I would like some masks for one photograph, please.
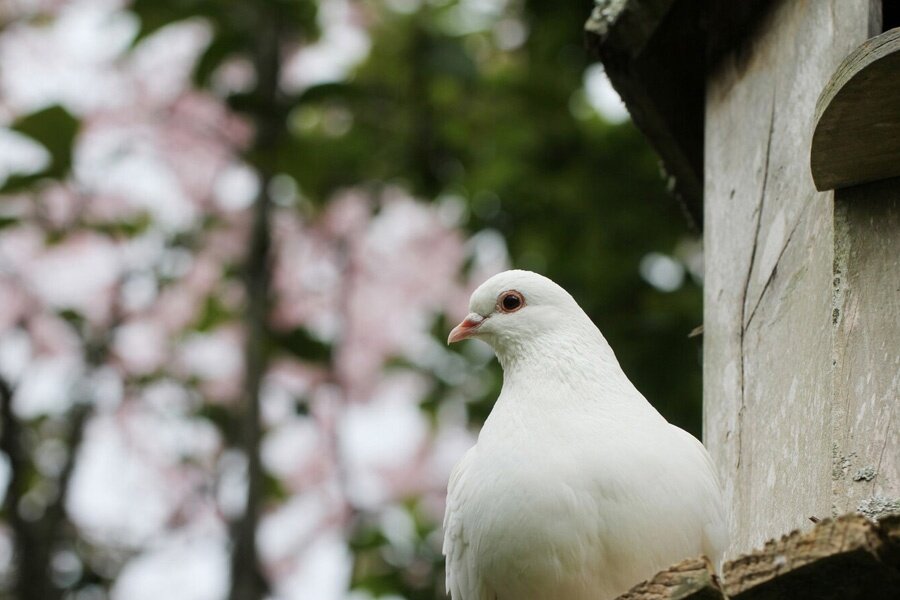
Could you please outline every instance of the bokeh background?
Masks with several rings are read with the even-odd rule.
[[[446,348],[446,332],[466,311],[468,294],[486,277],[511,266],[541,271],[569,289],[608,337],[628,375],[667,418],[699,435],[700,342],[687,336],[700,322],[701,248],[665,187],[657,165],[602,72],[584,50],[582,29],[591,1],[461,0],[4,0],[0,5],[0,489],[0,593],[9,598],[87,600],[444,599],[440,525],[448,472],[475,437],[500,387],[501,374],[488,348],[474,341]]]

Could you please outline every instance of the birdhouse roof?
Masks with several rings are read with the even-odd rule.
[[[690,219],[698,228],[702,228],[703,204],[703,156],[705,84],[707,76],[726,52],[738,46],[757,25],[772,0],[743,0],[739,2],[699,2],[695,0],[595,0],[595,7],[586,27],[589,48],[604,64],[608,77],[628,108],[636,125],[649,140],[659,154],[672,191],[681,202]]]

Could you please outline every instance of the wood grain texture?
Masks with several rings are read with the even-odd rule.
[[[900,176],[900,79],[900,28],[896,28],[866,41],[843,61],[825,87],[817,104],[815,133],[812,140],[810,161],[812,173],[817,189],[825,190],[893,177]]]
[[[619,596],[618,600],[726,600],[721,588],[713,573],[712,565],[704,558],[696,558],[683,561],[658,574],[652,579],[637,585],[624,595]]]
[[[809,525],[808,516],[826,517],[831,513],[832,291],[833,219],[830,195],[816,192],[807,163],[816,99],[842,59],[867,37],[869,0],[824,0],[813,2],[779,2],[744,46],[726,55],[707,81],[704,178],[706,278],[704,288],[704,439],[719,468],[731,514],[732,543],[728,555],[733,556],[786,531]]]
[[[893,600],[900,597],[900,548],[897,544],[900,533],[900,519],[887,519],[879,526],[859,515],[849,515],[820,522],[813,530],[806,533],[794,532],[778,540],[768,541],[762,549],[725,564],[725,592],[731,600]]]
[[[900,177],[866,185],[837,190],[835,194],[835,247],[832,322],[833,330],[834,394],[832,439],[835,459],[832,472],[833,510],[838,513],[861,509],[874,516],[892,506],[900,508],[900,350]]]

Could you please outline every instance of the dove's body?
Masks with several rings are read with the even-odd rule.
[[[697,439],[666,422],[629,382],[599,331],[563,290],[540,276],[519,271],[500,274],[500,290],[515,289],[535,298],[534,315],[541,324],[541,330],[525,337],[512,321],[483,334],[496,350],[504,369],[504,388],[475,445],[457,466],[450,480],[445,528],[448,588],[454,600],[608,600],[680,559],[706,554],[717,563],[727,539],[720,492],[709,456]],[[540,310],[546,302],[539,293],[524,291],[534,277],[555,287],[568,299],[556,308],[563,320]],[[473,310],[477,307],[480,288],[473,296]]]

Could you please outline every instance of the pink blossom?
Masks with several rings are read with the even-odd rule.
[[[19,322],[28,312],[31,307],[28,296],[20,286],[8,278],[0,278],[0,330],[7,330]]]
[[[223,266],[215,261],[210,256],[202,255],[191,259],[187,274],[168,286],[160,293],[159,300],[150,311],[169,333],[173,334],[189,326],[198,319],[206,301],[221,279]]]
[[[146,403],[142,404],[129,403],[115,413],[95,418],[88,427],[83,448],[75,472],[69,502],[69,511],[76,523],[95,540],[139,546],[163,532],[185,503],[190,503],[207,476],[184,460],[191,457],[208,462],[208,455],[218,450],[218,435],[209,423],[193,419],[186,420],[177,412],[172,414]],[[103,494],[96,494],[97,489],[105,490]]]
[[[212,32],[209,23],[199,18],[194,18],[171,23],[160,29],[141,41],[137,47],[127,57],[124,71],[128,74],[134,99],[148,106],[168,106],[190,86],[190,79],[194,64],[211,40]]]
[[[232,325],[206,333],[198,332],[190,334],[180,343],[170,367],[175,372],[185,376],[199,378],[201,387],[210,401],[217,402],[234,398],[240,393],[244,367],[243,360],[243,333],[240,326]]]
[[[125,547],[135,553],[112,586],[113,598],[171,596],[186,582],[201,581],[198,597],[220,597],[227,567],[226,520],[240,514],[246,486],[246,461],[210,420],[196,416],[208,404],[235,405],[244,395],[246,291],[238,273],[247,255],[259,176],[240,154],[253,140],[253,126],[211,93],[192,88],[190,72],[211,36],[208,25],[194,19],[166,27],[129,49],[138,22],[115,1],[84,0],[52,7],[60,12],[43,27],[22,21],[0,33],[0,123],[58,101],[81,119],[70,178],[8,199],[5,213],[21,221],[0,230],[0,340],[18,354],[16,412],[25,417],[66,414],[77,388],[90,388],[94,411],[76,465],[68,510],[81,535],[101,547]],[[505,246],[498,233],[482,232],[466,239],[446,205],[418,200],[399,187],[346,189],[326,201],[318,213],[279,206],[272,209],[272,307],[268,324],[278,336],[301,333],[330,348],[329,357],[300,359],[285,348],[274,348],[261,393],[263,465],[288,497],[265,505],[258,545],[276,596],[344,599],[352,562],[345,535],[356,510],[374,513],[399,544],[407,512],[396,503],[417,495],[427,516],[439,518],[448,469],[472,439],[466,427],[465,400],[479,384],[460,385],[432,419],[419,406],[435,388],[435,377],[452,384],[476,359],[449,351],[429,333],[437,317],[461,318],[470,291],[488,275],[506,266]],[[289,49],[282,82],[297,89],[341,76],[368,52],[364,9],[339,0],[319,6],[324,35],[315,46]],[[101,366],[86,365],[83,334],[110,340],[109,355]],[[237,59],[218,74],[223,86],[246,85],[246,66]],[[81,330],[60,315],[73,310],[88,321]]]
[[[21,274],[28,289],[42,302],[55,309],[71,309],[96,322],[108,322],[113,299],[113,287],[120,276],[120,267],[115,244],[103,236],[83,231],[74,234],[53,245],[47,247],[24,266]]]
[[[390,375],[380,383],[374,397],[364,404],[351,404],[344,410],[339,423],[341,459],[348,470],[348,492],[352,504],[370,509],[407,494],[409,489],[398,475],[407,470],[409,465],[416,462],[427,441],[429,428],[425,416],[416,404],[427,389],[428,381],[413,373]]]
[[[114,355],[120,362],[122,367],[128,374],[138,376],[150,374],[159,369],[164,365],[169,355],[169,345],[165,335],[165,329],[160,324],[148,319],[141,319],[128,322],[116,329],[112,350]]]
[[[78,334],[71,324],[54,314],[43,312],[34,315],[27,321],[27,327],[35,354],[54,356],[74,356],[79,355],[82,349],[82,344]]]
[[[69,185],[53,185],[40,193],[40,201],[43,208],[42,212],[51,227],[61,229],[71,225],[78,217],[83,203],[81,198]]]

